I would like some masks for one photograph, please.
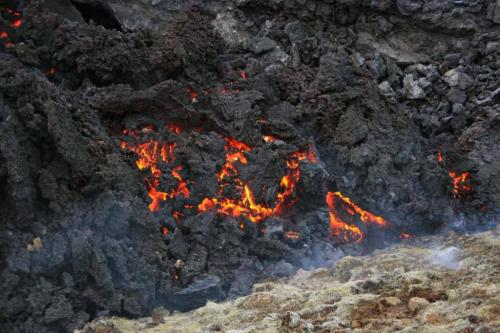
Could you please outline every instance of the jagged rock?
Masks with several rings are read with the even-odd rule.
[[[204,278],[196,280],[188,287],[172,295],[173,300],[169,300],[169,303],[175,304],[175,308],[181,309],[185,311],[204,305],[208,301],[222,301],[226,296],[222,284],[222,282],[219,277],[210,275]]]
[[[253,40],[250,44],[250,51],[251,51],[257,55],[261,55],[262,54],[270,51],[274,49],[277,45],[277,43],[273,40],[269,38],[265,37],[260,37],[262,38],[257,38]]]
[[[467,96],[465,92],[462,90],[456,87],[452,87],[447,94],[447,97],[449,101],[453,103],[462,104],[467,100]]]
[[[288,23],[285,27],[285,31],[287,34],[290,42],[292,43],[302,41],[306,36],[304,24],[300,21],[295,21]]]
[[[457,87],[461,89],[462,90],[466,90],[472,86],[474,81],[471,77],[464,73],[462,69],[458,68],[455,68],[445,73],[443,77],[441,78],[446,82],[447,82],[450,87]]]
[[[497,24],[500,24],[500,1],[498,0],[495,2],[491,2],[488,6],[488,13],[487,15],[490,20]]]
[[[425,93],[422,88],[419,84],[418,81],[415,81],[412,74],[409,74],[404,77],[403,81],[403,85],[405,93],[405,96],[409,99],[416,100],[425,98]]]
[[[423,4],[423,0],[398,0],[397,2],[397,6],[402,15],[410,15],[415,13],[420,10]]]
[[[496,53],[500,52],[500,42],[496,41],[494,42],[488,42],[486,45],[485,53],[487,54],[491,54],[496,52]]]
[[[390,84],[388,81],[383,81],[378,85],[380,93],[384,96],[392,97],[395,96],[395,93]]]
[[[64,296],[60,296],[52,301],[52,303],[45,311],[44,319],[46,323],[50,324],[51,323],[58,320],[67,319],[74,315],[71,304]]]

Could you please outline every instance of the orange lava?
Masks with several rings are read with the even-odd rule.
[[[279,191],[273,207],[269,207],[256,201],[254,194],[249,185],[240,178],[237,163],[244,164],[248,163],[246,153],[253,149],[243,142],[230,138],[226,138],[226,161],[224,165],[217,175],[217,179],[219,184],[219,197],[215,198],[205,198],[198,206],[198,212],[204,212],[217,208],[218,213],[238,218],[244,216],[254,223],[258,223],[269,217],[279,215],[288,204],[290,204],[295,193],[296,186],[300,179],[300,161],[305,160],[312,162],[316,160],[314,153],[308,152],[296,152],[291,155],[287,162],[287,174],[281,178]],[[223,195],[223,188],[230,184],[234,184],[236,188],[240,191],[239,197],[235,198],[228,198]]]
[[[158,165],[160,163],[168,164],[176,160],[174,152],[176,143],[160,143],[153,138],[143,143],[130,143],[124,140],[120,142],[121,149],[131,151],[137,155],[136,166],[139,170],[145,170],[149,169],[151,176],[145,179],[148,189],[148,195],[151,201],[148,207],[151,212],[157,212],[160,208],[160,202],[169,199],[173,199],[179,196],[186,198],[190,196],[190,192],[180,173],[183,166],[174,167],[171,172],[171,176],[178,181],[177,188],[171,189],[169,193],[159,190],[160,184],[159,178],[163,175]],[[138,139],[139,133],[148,134],[154,132],[154,126],[146,126],[139,131],[131,129],[125,129],[122,134]]]
[[[437,160],[439,164],[443,164],[444,163],[444,159],[442,154],[441,151],[438,151]]]
[[[20,19],[16,19],[11,22],[11,26],[15,29],[19,28],[22,24],[22,20]]]
[[[166,227],[162,227],[160,228],[160,232],[163,236],[167,236],[169,234],[170,230]]]
[[[465,172],[459,173],[452,170],[448,170],[448,174],[451,179],[452,187],[452,194],[454,198],[462,198],[467,196],[472,191],[472,187],[470,183],[471,179],[471,175],[470,172]],[[444,158],[441,152],[442,151],[438,151],[437,160],[440,165],[445,166]]]
[[[169,197],[172,199],[180,195],[184,197],[184,198],[188,198],[190,196],[190,192],[185,181],[183,179],[179,172],[184,168],[180,165],[173,169],[171,173],[173,178],[177,180],[178,182],[178,187],[170,192]]]
[[[451,171],[448,173],[452,181],[452,187],[453,185],[452,193],[455,198],[466,196],[468,194],[472,191],[472,187],[470,183],[470,176],[471,176],[469,172],[458,173],[453,171]]]
[[[352,200],[339,192],[328,192],[326,196],[326,202],[329,209],[330,225],[330,237],[335,238],[344,242],[361,242],[365,235],[358,226],[347,222],[341,218],[337,207],[340,206],[344,207],[344,211],[351,216],[357,215],[363,223],[376,225],[380,227],[385,227],[389,225],[389,222],[379,216],[373,214],[361,208],[351,201]]]
[[[169,131],[173,133],[178,135],[181,134],[182,130],[182,128],[174,124],[167,124],[166,127]]]
[[[269,142],[270,143],[276,141],[276,138],[272,136],[268,135],[265,135],[262,137],[265,142]]]

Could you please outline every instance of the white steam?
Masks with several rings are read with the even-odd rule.
[[[452,246],[450,247],[442,248],[434,250],[431,255],[430,260],[432,264],[450,269],[458,269],[461,255],[462,254],[462,250],[456,247]]]

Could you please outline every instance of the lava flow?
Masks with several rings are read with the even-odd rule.
[[[249,185],[240,178],[236,163],[247,164],[248,160],[245,154],[253,149],[246,144],[230,138],[226,138],[226,161],[220,172],[216,175],[219,183],[219,197],[215,198],[205,198],[198,206],[198,211],[202,212],[217,208],[218,213],[225,215],[236,217],[244,216],[254,223],[258,223],[269,217],[279,215],[287,205],[291,203],[298,181],[299,183],[301,173],[300,168],[300,161],[306,160],[310,162],[316,162],[316,158],[312,150],[308,152],[294,152],[287,161],[287,174],[281,178],[279,190],[273,207],[269,207],[263,204],[257,203],[254,194]],[[239,198],[228,198],[224,196],[224,188],[232,182],[240,192]]]
[[[452,188],[452,194],[454,198],[464,198],[472,192],[471,177],[470,172],[466,171],[461,173],[451,170],[447,170],[449,176],[451,180]],[[445,161],[442,153],[438,150],[437,159],[438,163],[444,167],[445,167]]]
[[[160,143],[154,139],[150,139],[143,143],[130,143],[124,140],[120,142],[121,149],[131,151],[137,155],[136,165],[139,170],[149,169],[152,177],[146,177],[145,181],[148,187],[148,195],[151,201],[148,207],[150,211],[155,212],[160,209],[160,202],[168,199],[172,199],[180,195],[185,198],[189,197],[190,193],[186,183],[183,179],[180,173],[182,166],[177,166],[172,169],[171,176],[178,181],[178,185],[176,189],[171,189],[170,192],[165,192],[158,189],[160,185],[160,179],[162,172],[158,166],[160,161],[167,165],[175,160],[174,150],[176,145],[175,143]],[[141,131],[126,129],[123,132],[124,135],[130,136],[135,139],[139,138],[141,132],[147,134],[154,132],[153,126],[146,126]]]
[[[347,223],[340,215],[340,213],[337,207],[342,206],[347,214],[351,216],[357,215],[363,223],[376,225],[380,227],[385,227],[389,225],[388,221],[381,217],[373,214],[359,207],[348,197],[339,192],[328,192],[326,196],[326,202],[329,209],[330,227],[330,237],[346,243],[351,242],[361,242],[365,236],[359,227],[351,223]]]
[[[472,187],[470,184],[470,174],[469,172],[457,173],[453,171],[451,171],[448,173],[452,181],[452,187],[453,185],[452,193],[455,198],[463,197],[470,193],[472,191]]]

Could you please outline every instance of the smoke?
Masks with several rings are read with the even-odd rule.
[[[452,246],[450,247],[436,249],[433,251],[429,258],[432,264],[438,266],[450,269],[458,269],[459,267],[460,258],[462,254],[462,250],[456,247]]]

